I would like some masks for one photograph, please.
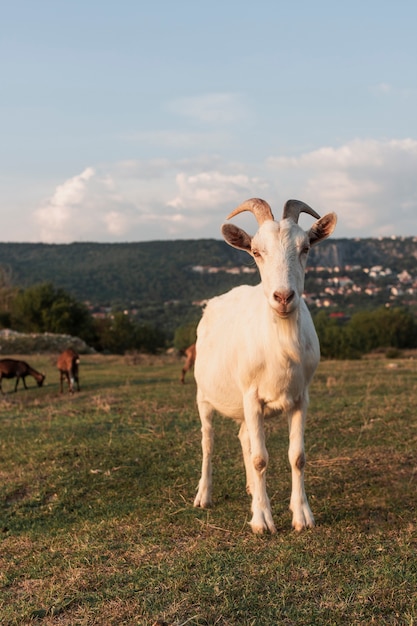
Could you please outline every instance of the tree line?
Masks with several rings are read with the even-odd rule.
[[[179,325],[170,337],[156,324],[139,322],[131,316],[116,310],[108,316],[101,318],[94,317],[86,305],[61,288],[56,288],[52,283],[46,282],[24,289],[16,289],[0,283],[0,327],[27,333],[54,333],[78,336],[97,351],[122,354],[129,350],[135,350],[153,353],[173,345],[181,351],[195,341],[197,318]],[[383,350],[395,357],[395,351],[417,348],[417,321],[413,312],[405,307],[381,307],[373,310],[356,312],[349,318],[332,316],[324,309],[312,316],[320,342],[322,357],[332,359],[356,359],[369,352]]]
[[[385,351],[388,356],[396,356],[397,352],[406,349],[413,349],[417,347],[417,321],[413,312],[404,307],[388,307],[382,306],[374,310],[358,311],[348,319],[329,316],[327,312],[322,310],[313,317],[320,343],[321,353],[324,358],[335,359],[356,359],[365,354],[375,351]]]
[[[48,333],[66,334],[79,337],[98,351],[122,354],[129,350],[138,350],[152,353],[165,346],[165,335],[153,325],[138,323],[121,311],[116,311],[104,318],[94,318],[87,306],[77,300],[63,289],[54,287],[52,283],[42,283],[23,290],[2,289],[0,300],[0,327],[7,328],[26,333]]]
[[[187,304],[215,296],[241,284],[255,284],[259,282],[259,273],[231,273],[224,271],[237,267],[255,270],[255,264],[245,252],[228,246],[223,240],[200,239],[196,240],[160,241],[128,243],[99,243],[79,242],[68,244],[0,243],[0,272],[8,275],[9,283],[21,288],[26,288],[38,283],[49,282],[64,289],[82,302],[88,301],[95,306],[117,306],[128,309],[176,301]],[[417,239],[413,237],[393,239],[336,239],[332,237],[310,251],[308,262],[309,269],[320,268],[320,271],[306,271],[305,291],[316,298],[324,291],[328,277],[342,277],[345,270],[360,290],[330,298],[340,307],[354,306],[355,310],[367,305],[369,298],[364,292],[370,282],[379,288],[372,296],[373,303],[385,304],[390,298],[389,285],[397,280],[397,275],[406,269],[414,277],[417,252]],[[369,269],[377,265],[390,270],[390,277],[370,276]],[[411,301],[405,293],[395,298],[398,302]],[[223,271],[196,271],[196,268],[215,268]],[[333,272],[337,266],[341,273]]]

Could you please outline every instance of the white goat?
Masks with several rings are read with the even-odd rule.
[[[320,358],[319,343],[309,311],[302,297],[306,260],[310,247],[329,236],[336,226],[336,215],[332,213],[321,217],[304,202],[290,200],[285,204],[282,221],[275,221],[268,203],[259,199],[250,199],[229,214],[228,219],[244,211],[251,211],[258,221],[259,229],[253,237],[231,223],[222,225],[222,233],[227,243],[252,255],[260,271],[261,283],[256,286],[241,286],[209,301],[198,327],[195,372],[197,384],[197,401],[202,427],[202,471],[194,506],[205,508],[211,506],[213,437],[212,416],[214,410],[241,423],[239,437],[243,453],[248,493],[252,496],[252,529],[254,533],[276,532],[266,488],[266,473],[268,454],[265,444],[264,418],[286,413],[289,421],[289,458],[292,474],[292,489],[290,507],[293,514],[292,525],[297,531],[314,526],[314,520],[304,490],[304,431],[308,401],[308,387]],[[318,219],[306,233],[298,224],[299,212],[307,213]]]

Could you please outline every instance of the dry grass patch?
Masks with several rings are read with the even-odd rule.
[[[307,457],[306,488],[318,524],[315,529],[297,535],[291,531],[289,514],[290,474],[287,459],[288,434],[285,419],[268,425],[269,470],[268,483],[278,535],[252,536],[248,525],[250,501],[245,493],[244,471],[235,424],[220,418],[215,421],[214,508],[209,511],[195,510],[192,504],[201,466],[200,425],[195,406],[195,388],[191,378],[186,386],[179,383],[181,362],[135,363],[95,356],[82,358],[81,394],[59,395],[56,384],[7,396],[0,409],[1,542],[0,561],[0,623],[9,625],[129,625],[268,626],[272,624],[373,624],[412,625],[417,621],[416,508],[417,438],[415,412],[417,365],[414,361],[396,361],[398,368],[388,368],[383,360],[348,363],[322,363],[311,390],[311,407],[306,436]]]

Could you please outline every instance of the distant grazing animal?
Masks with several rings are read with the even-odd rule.
[[[80,391],[79,380],[79,367],[80,360],[79,356],[71,347],[60,354],[57,361],[57,366],[60,373],[60,392],[63,393],[63,382],[65,378],[68,383],[68,389],[70,393],[74,393],[74,383],[76,383],[78,392]]]
[[[185,384],[185,375],[186,373],[194,364],[196,356],[196,344],[194,343],[187,348],[186,348],[184,352],[186,359],[185,363],[182,369],[181,382],[181,383]]]
[[[318,338],[309,312],[302,296],[306,263],[310,248],[330,235],[336,226],[336,215],[331,213],[321,217],[307,205],[297,200],[289,200],[285,205],[282,220],[275,221],[268,203],[260,199],[250,199],[229,214],[228,219],[244,211],[251,211],[258,221],[259,229],[253,237],[233,224],[223,224],[222,233],[227,243],[250,254],[258,266],[262,281],[256,286],[241,286],[209,301],[197,329],[195,376],[197,384],[197,401],[202,427],[202,471],[194,506],[205,508],[211,506],[213,437],[212,416],[214,410],[240,423],[239,435],[246,473],[247,492],[252,496],[252,518],[250,523],[254,533],[276,532],[266,488],[266,474],[268,455],[265,443],[264,418],[287,415],[289,425],[289,459],[292,475],[292,489],[290,503],[293,527],[298,531],[315,524],[307,499],[304,486],[304,432],[308,401],[308,388],[320,358]],[[317,219],[306,232],[297,224],[301,211]]]
[[[39,387],[41,387],[45,379],[45,375],[35,370],[26,362],[9,358],[4,359],[0,359],[0,390],[3,395],[4,393],[2,386],[2,379],[7,379],[16,378],[15,388],[14,390],[16,393],[20,378],[22,380],[25,389],[28,389],[25,379],[29,374],[34,377]]]

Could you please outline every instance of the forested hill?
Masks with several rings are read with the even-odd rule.
[[[247,272],[231,273],[234,266],[247,270],[255,267],[249,255],[232,248],[221,240],[203,239],[109,244],[93,243],[53,244],[0,243],[0,267],[2,271],[2,280],[22,288],[46,281],[64,289],[80,300],[103,305],[155,302],[165,302],[175,300],[190,301],[202,299],[218,294],[237,284],[259,282],[257,272]],[[394,273],[406,270],[415,273],[417,261],[417,238],[367,239],[329,239],[311,250],[308,263],[312,267],[331,267],[338,266],[344,271],[347,266],[366,268],[378,265],[390,268]]]
[[[251,260],[248,255],[232,248],[221,240],[187,240],[105,244],[97,243],[49,244],[0,243],[0,267],[14,286],[25,287],[46,281],[65,289],[80,300],[101,304],[141,302],[164,302],[172,300],[187,300],[206,297],[218,293],[227,282],[223,273],[206,275],[192,270],[194,266],[231,267],[235,265],[250,264]]]

